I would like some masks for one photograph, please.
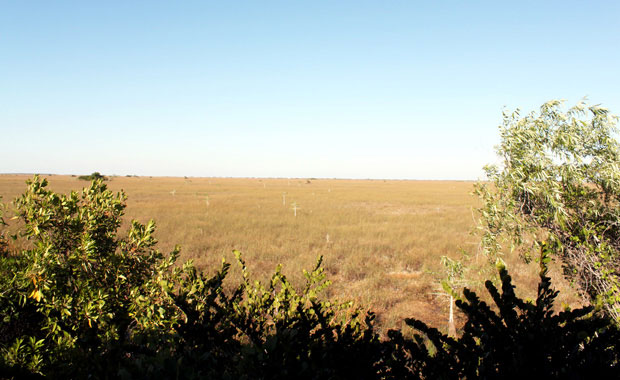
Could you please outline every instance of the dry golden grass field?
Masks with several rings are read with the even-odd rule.
[[[150,219],[156,220],[159,249],[167,253],[178,243],[182,249],[181,260],[190,259],[207,272],[213,272],[220,264],[222,257],[234,262],[233,249],[242,251],[250,269],[256,278],[263,280],[269,277],[279,262],[283,265],[283,272],[296,284],[303,284],[302,269],[312,267],[319,255],[324,256],[324,264],[328,277],[333,283],[328,292],[329,296],[343,300],[351,299],[376,312],[380,329],[402,326],[404,317],[415,317],[441,329],[446,329],[448,304],[439,284],[442,268],[440,261],[442,254],[457,259],[462,248],[483,268],[485,259],[477,253],[477,237],[471,234],[475,226],[477,199],[471,194],[473,182],[434,181],[290,179],[177,178],[157,177],[113,177],[106,183],[114,192],[123,189],[128,195],[126,218],[146,222]],[[516,258],[507,257],[508,267],[522,294],[533,298],[537,281],[535,265],[525,265]],[[24,191],[28,175],[0,175],[0,195],[6,204]],[[63,193],[84,188],[88,183],[71,176],[42,176],[49,180],[51,189]],[[556,287],[563,291],[560,300],[574,305],[579,300],[559,275],[559,270],[556,266],[552,271]],[[474,268],[467,274],[472,288],[481,289],[481,277]]]

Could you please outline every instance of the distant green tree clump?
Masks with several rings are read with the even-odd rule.
[[[518,110],[510,114],[505,114],[501,134],[502,139],[497,152],[502,161],[500,166],[488,166],[484,169],[491,184],[478,184],[476,191],[483,203],[481,210],[482,245],[486,253],[493,262],[506,252],[518,252],[528,261],[543,245],[561,259],[566,277],[575,284],[586,301],[600,304],[608,315],[620,323],[620,148],[616,126],[618,118],[600,106],[589,106],[582,102],[567,110],[563,109],[560,101],[551,101],[541,106],[540,111],[522,117]]]
[[[88,181],[98,180],[102,180],[104,181],[109,179],[98,172],[93,172],[92,174],[88,175],[83,175],[78,177],[78,179]]]

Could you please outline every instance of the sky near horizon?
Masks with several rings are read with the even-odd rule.
[[[620,114],[620,2],[534,1],[506,2],[324,1],[105,1],[0,1],[0,134],[4,143],[0,155],[0,173],[113,174],[121,175],[184,176],[435,179],[477,179],[483,177],[482,166],[495,160],[493,147],[499,142],[498,126],[504,109],[534,110],[549,99],[566,99],[569,106],[584,98]]]

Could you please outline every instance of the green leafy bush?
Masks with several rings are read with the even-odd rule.
[[[9,347],[13,350],[7,364],[36,372],[65,371],[62,363],[83,362],[95,366],[104,366],[115,361],[115,350],[154,329],[170,329],[182,313],[175,305],[164,285],[177,252],[166,258],[154,248],[154,222],[143,225],[133,222],[126,237],[120,238],[116,235],[125,206],[123,193],[112,194],[101,181],[95,181],[80,194],[59,195],[46,188],[47,182],[36,177],[28,185],[26,192],[14,203],[22,225],[19,236],[30,247],[20,252],[8,252],[3,259],[3,291],[0,300],[6,333],[0,337],[3,348]]]
[[[14,203],[22,228],[18,236],[29,248],[18,252],[2,252],[0,271],[0,312],[4,317],[0,326],[0,346],[4,368],[10,368],[13,373],[45,374],[52,377],[118,376],[131,378],[228,376],[238,378],[241,373],[254,378],[288,377],[292,373],[338,373],[328,363],[340,365],[346,356],[353,364],[365,352],[337,348],[377,342],[370,326],[372,319],[348,303],[335,303],[319,300],[319,293],[328,285],[319,262],[314,270],[306,273],[307,283],[301,292],[297,292],[278,268],[268,287],[252,282],[239,253],[238,257],[244,280],[232,294],[226,294],[222,286],[230,267],[226,262],[213,277],[207,277],[190,263],[176,267],[177,249],[167,256],[155,249],[154,221],[144,225],[134,220],[125,236],[117,235],[125,207],[125,194],[109,192],[101,180],[96,180],[79,194],[60,195],[48,190],[46,180],[36,177],[27,183],[27,191]]]

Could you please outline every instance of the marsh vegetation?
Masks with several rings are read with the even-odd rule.
[[[326,290],[329,297],[352,300],[376,312],[379,331],[403,327],[405,318],[414,317],[447,332],[449,303],[440,284],[446,275],[441,256],[459,259],[463,250],[470,254],[466,281],[470,288],[480,290],[489,274],[486,259],[478,253],[480,238],[475,235],[477,198],[471,194],[475,183],[464,181],[423,181],[298,179],[133,177],[111,176],[105,184],[113,191],[124,190],[128,195],[124,229],[130,219],[136,219],[144,223],[153,218],[158,226],[155,235],[161,252],[170,252],[177,244],[181,246],[180,260],[193,260],[197,267],[209,273],[218,269],[223,256],[233,262],[232,250],[242,251],[249,268],[257,279],[267,280],[279,263],[295,285],[303,283],[302,270],[313,266],[318,256],[323,256],[326,273],[333,284]],[[524,297],[534,298],[538,281],[536,268],[525,264],[517,257],[506,257],[513,279]],[[8,202],[23,192],[28,175],[1,175],[0,180],[0,196]],[[552,265],[550,272],[556,287],[562,290],[558,303],[581,304],[574,290],[566,284],[557,266]],[[85,183],[72,176],[55,175],[47,178],[52,190],[63,193],[84,187]],[[240,274],[232,270],[230,277],[239,279]],[[298,208],[296,217],[292,208],[294,202]]]

